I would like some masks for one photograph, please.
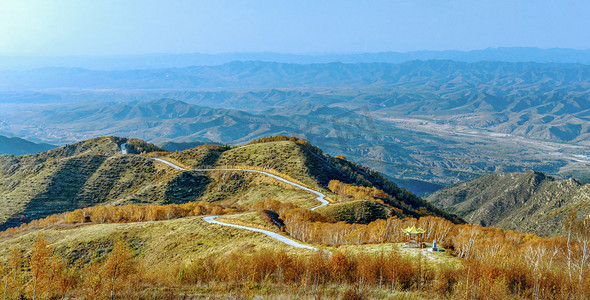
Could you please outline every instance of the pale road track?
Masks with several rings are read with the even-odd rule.
[[[310,208],[310,210],[314,210],[318,208],[330,204],[326,199],[324,194],[272,174],[262,171],[243,169],[193,169],[191,170],[183,168],[165,160],[157,158],[152,158],[155,160],[182,171],[238,171],[253,172],[263,174],[288,184],[299,188],[303,190],[308,191],[317,195],[316,200],[320,201],[320,205]],[[305,245],[290,239],[271,231],[250,227],[226,223],[215,220],[218,216],[208,216],[203,218],[203,220],[209,223],[252,231],[262,233],[272,238],[284,243],[295,247],[313,250],[317,251],[319,249]]]
[[[303,248],[312,250],[317,251],[318,249],[310,246],[304,245],[300,243],[285,237],[281,235],[271,231],[250,227],[221,222],[216,220],[217,216],[207,216],[202,219],[209,223],[232,227],[262,233],[272,238],[282,242],[288,245],[293,246],[299,248]]]

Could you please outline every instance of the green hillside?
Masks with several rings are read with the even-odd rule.
[[[367,187],[374,187],[383,191],[391,196],[386,204],[404,211],[402,215],[416,217],[431,215],[443,217],[458,223],[462,222],[460,219],[441,210],[388,180],[384,178],[378,173],[367,168],[342,158],[336,158],[324,154],[322,150],[301,139],[280,136],[262,139],[243,146],[228,149],[218,146],[208,146],[191,149],[169,155],[170,158],[192,168],[247,166],[272,169],[289,176],[313,188],[320,189],[325,189],[331,180],[337,180],[346,183]]]
[[[583,185],[573,179],[565,180],[558,180],[538,172],[529,171],[525,173],[500,173],[488,175],[469,181],[456,184],[442,189],[425,198],[432,203],[463,218],[470,223],[534,233],[544,236],[550,236],[562,234],[564,221],[569,211],[575,211],[581,218],[590,214],[590,185]]]
[[[318,148],[298,139],[278,138],[263,140],[239,147],[208,145],[174,153],[163,152],[157,147],[138,140],[110,137],[100,137],[33,155],[0,157],[0,173],[3,179],[0,183],[0,228],[5,228],[54,214],[95,205],[146,204],[182,203],[192,201],[222,202],[230,204],[248,205],[257,201],[270,199],[287,200],[309,208],[317,203],[311,194],[260,174],[247,172],[181,172],[151,159],[149,155],[162,157],[191,168],[238,166],[242,168],[266,168],[292,178],[314,189],[324,190],[330,180],[334,179],[347,183],[378,188],[392,195],[389,205],[403,211],[403,215],[415,217],[426,215],[442,216],[456,222],[460,221],[383,178],[378,174],[348,161],[327,156]],[[122,156],[120,147],[125,142],[129,153]]]
[[[64,212],[0,234],[0,278],[4,279],[8,298],[80,298],[155,299],[187,297],[254,298],[301,298],[321,296],[330,299],[462,298],[468,294],[479,299],[547,298],[570,299],[573,285],[587,287],[590,278],[582,272],[578,275],[568,269],[567,252],[555,250],[565,246],[573,249],[569,257],[575,264],[584,258],[580,246],[589,231],[585,219],[568,219],[572,240],[541,238],[534,235],[461,223],[460,219],[437,208],[383,178],[377,173],[340,157],[330,157],[306,141],[290,137],[270,137],[239,147],[208,145],[172,153],[140,141],[111,137],[100,137],[32,156],[4,157],[2,173],[12,187],[3,186],[1,197],[5,215],[33,215],[38,218],[49,212]],[[539,173],[529,172],[523,177],[516,173],[499,180],[521,188],[511,194],[520,197],[532,191],[558,192],[566,189],[563,184],[585,188],[574,181],[556,181]],[[187,168],[227,168],[263,170],[324,192],[332,203],[313,211],[306,209],[317,204],[316,196],[264,174],[242,171],[182,171],[152,159],[157,157]],[[407,238],[401,229],[414,226],[426,229],[424,246],[408,246],[401,242]],[[575,298],[588,298],[590,290],[583,288],[572,291]],[[108,205],[136,203],[136,205],[100,206],[70,212],[76,208],[101,204]],[[219,203],[189,203],[181,205],[143,205],[187,202],[214,201]],[[130,145],[131,154],[123,155],[120,148],[123,143]],[[3,226],[17,225],[22,219],[13,218]],[[10,206],[15,199],[26,199],[18,206]],[[435,239],[440,251],[431,251]],[[21,191],[20,198],[10,193]],[[42,264],[44,272],[36,272]]]
[[[364,200],[357,200],[353,201],[333,204],[319,208],[316,211],[321,214],[338,222],[342,221],[351,224],[356,223],[367,224],[378,219],[386,219],[392,216],[392,211],[387,206],[374,201]]]
[[[308,194],[292,188],[281,189],[262,175],[250,173],[219,173],[205,174],[201,172],[181,172],[157,162],[144,155],[137,154],[162,149],[138,140],[109,137],[100,137],[34,155],[24,156],[0,156],[0,173],[3,179],[0,185],[0,220],[1,228],[16,226],[24,222],[63,212],[95,205],[119,205],[131,203],[148,204],[182,203],[192,201],[221,201],[245,204],[257,200],[262,194],[279,199],[289,198],[302,205],[311,205],[316,202]],[[120,145],[126,144],[129,154],[121,155]]]
[[[111,137],[101,137],[70,145],[33,155],[21,156],[0,156],[0,173],[3,179],[0,185],[0,201],[3,205],[0,211],[0,222],[4,228],[49,215],[75,209],[104,203],[133,202],[143,195],[150,201],[157,201],[161,198],[159,194],[133,189],[141,185],[151,185],[155,190],[162,189],[162,180],[166,181],[166,170],[156,171],[150,159],[137,155],[121,155],[120,145],[126,142],[133,143],[140,148],[146,143]],[[133,152],[134,147],[129,147],[129,151]]]

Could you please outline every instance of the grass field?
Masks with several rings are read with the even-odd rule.
[[[77,226],[65,226],[43,229],[0,242],[0,257],[7,258],[9,249],[16,247],[23,249],[31,249],[34,241],[41,233],[53,247],[55,252],[72,261],[95,256],[110,250],[114,240],[121,238],[127,241],[133,247],[139,260],[147,265],[155,268],[161,265],[176,264],[180,265],[189,263],[197,258],[212,255],[224,255],[237,251],[252,251],[262,248],[270,248],[290,253],[307,251],[288,246],[262,234],[247,231],[203,222],[202,217],[189,217],[185,218],[163,221],[114,224],[96,224]]]

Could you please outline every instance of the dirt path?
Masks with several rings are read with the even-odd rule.
[[[237,228],[262,233],[272,238],[282,242],[289,245],[299,248],[309,249],[312,250],[317,251],[318,249],[310,246],[304,245],[300,243],[290,239],[271,231],[255,228],[239,225],[228,223],[221,222],[214,219],[218,216],[207,216],[202,219],[206,222],[219,225]]]
[[[152,158],[155,160],[182,171],[239,171],[254,172],[266,175],[283,182],[299,188],[303,190],[308,191],[317,195],[316,200],[320,201],[320,204],[309,209],[312,210],[330,204],[325,198],[324,194],[277,176],[266,172],[254,170],[242,169],[192,169],[194,170],[185,169],[170,162],[157,158]],[[305,245],[290,239],[271,231],[251,227],[227,223],[214,220],[219,216],[208,216],[203,218],[204,221],[209,223],[252,231],[262,233],[272,238],[284,243],[295,247],[313,250],[317,251],[319,249]]]

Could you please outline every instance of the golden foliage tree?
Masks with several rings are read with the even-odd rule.
[[[118,240],[113,244],[113,249],[104,263],[100,271],[101,277],[106,282],[105,286],[110,293],[110,298],[113,299],[116,292],[122,290],[125,286],[129,286],[129,282],[126,282],[136,269],[136,265],[133,259],[133,250],[125,244],[122,240]]]
[[[50,280],[51,274],[51,248],[47,243],[43,235],[39,234],[33,246],[31,257],[29,262],[32,279],[29,284],[28,290],[33,300],[39,295],[41,298],[47,298],[51,290],[51,284]]]
[[[22,249],[15,247],[10,250],[10,253],[8,259],[4,267],[4,275],[3,290],[4,300],[9,298],[14,299],[20,298],[22,293],[23,279],[22,264],[23,266]]]

